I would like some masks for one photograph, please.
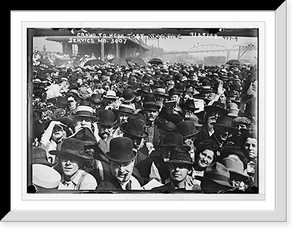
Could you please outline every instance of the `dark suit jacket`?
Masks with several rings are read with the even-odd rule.
[[[153,188],[152,187],[152,191],[154,191],[162,193],[175,193],[186,192],[186,189],[182,188],[184,189],[175,189],[174,183],[170,182],[166,184],[165,185]]]
[[[102,192],[107,191],[107,192],[114,191],[119,191],[119,190],[121,191],[122,189],[119,183],[116,178],[112,177],[107,177],[107,179],[99,184],[96,189],[96,191],[104,191]]]

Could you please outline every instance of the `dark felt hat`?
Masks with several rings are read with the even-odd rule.
[[[177,146],[182,147],[183,145],[183,138],[181,134],[173,132],[169,132],[164,138],[165,139],[162,139],[161,143],[158,144],[158,146],[163,147],[175,147]]]
[[[173,108],[167,106],[163,106],[159,114],[159,117],[166,119],[166,120],[171,122],[175,124],[176,125],[182,120],[180,116],[174,112]]]
[[[173,87],[175,88],[171,88],[168,92],[169,96],[175,95],[179,95],[182,93],[180,92],[179,92],[177,88]]]
[[[86,146],[92,146],[97,144],[97,141],[94,135],[90,129],[86,127],[85,127],[81,129],[72,136],[72,138],[77,139],[83,141],[85,147]]]
[[[145,96],[144,95],[152,93],[151,87],[149,86],[145,86],[141,87],[141,89],[139,89],[136,91],[137,95],[141,96]]]
[[[225,104],[222,103],[218,101],[214,101],[212,105],[205,106],[204,109],[207,113],[212,112],[210,111],[215,111],[221,113],[222,116],[227,115],[228,112],[225,107]]]
[[[158,111],[160,109],[160,105],[156,103],[156,100],[154,95],[152,94],[148,94],[144,96],[144,99],[143,106],[145,110],[151,110]]]
[[[135,99],[135,95],[133,90],[130,88],[125,88],[123,91],[122,98],[124,99],[123,102],[131,102]]]
[[[120,129],[125,133],[139,138],[144,138],[148,136],[148,134],[149,133],[145,132],[145,125],[143,120],[135,118],[131,118],[133,119],[129,119],[128,122],[126,122],[122,124]]]
[[[228,116],[222,116],[220,117],[219,117],[214,125],[214,126],[226,128],[232,130],[234,130],[235,129],[232,124],[232,118]]]
[[[193,162],[187,149],[183,147],[176,147],[170,151],[170,157],[167,163],[185,164],[192,165],[193,163]]]
[[[73,138],[69,138],[64,140],[61,146],[61,149],[59,150],[52,150],[48,152],[51,154],[60,156],[64,156],[72,158],[77,158],[87,160],[91,160],[92,158],[92,157],[85,154],[84,151],[84,142],[80,140]]]
[[[116,122],[116,117],[113,111],[111,110],[101,110],[99,113],[99,119],[98,123],[104,126],[110,126],[114,125],[117,121]]]
[[[230,184],[230,173],[228,169],[222,164],[218,162],[215,162],[207,167],[204,172],[204,176],[196,176],[196,178],[203,182],[205,181],[212,184],[216,184],[225,188],[229,189],[233,188]]]
[[[177,132],[182,135],[183,138],[188,138],[197,135],[199,132],[199,130],[197,130],[194,122],[190,121],[181,121],[181,122],[177,124]]]
[[[183,108],[192,112],[193,112],[199,109],[199,107],[198,109],[195,105],[195,101],[192,99],[187,99],[185,103],[183,103],[179,106],[181,106],[181,108]]]
[[[240,159],[238,156],[232,154],[223,159],[221,163],[229,170],[231,180],[247,181],[249,179],[249,175],[245,172],[244,171],[244,164]]]
[[[94,104],[101,104],[102,100],[102,98],[101,94],[96,93],[98,94],[92,94],[91,97],[88,98],[88,100]]]
[[[110,150],[111,151],[107,152],[107,156],[111,161],[123,163],[121,162],[127,162],[131,161],[136,158],[137,154],[133,149],[133,145],[132,140],[126,137],[115,137],[117,138],[113,138],[110,143]]]

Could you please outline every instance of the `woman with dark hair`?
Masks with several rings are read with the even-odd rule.
[[[215,162],[215,160],[217,153],[217,146],[216,146],[211,142],[202,142],[197,145],[195,153],[195,159],[193,167],[192,176],[194,183],[199,184],[200,186],[200,181],[194,178],[197,176],[201,176],[201,178],[204,174],[205,169],[213,163]]]

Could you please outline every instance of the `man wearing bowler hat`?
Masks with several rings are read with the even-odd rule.
[[[182,135],[184,143],[185,146],[188,147],[189,151],[189,153],[193,161],[195,160],[195,141],[199,132],[196,128],[195,123],[191,121],[181,121],[181,122],[177,124],[177,132]]]
[[[142,189],[138,179],[133,176],[134,164],[137,154],[134,150],[132,141],[127,137],[118,137],[111,140],[110,145],[111,150],[107,153],[110,163],[111,176],[107,177],[105,181],[101,182],[97,187],[96,191],[127,190],[138,190]]]
[[[146,159],[147,157],[146,155],[142,153],[141,149],[144,145],[145,141],[145,139],[148,135],[148,134],[145,130],[145,124],[143,120],[139,118],[134,117],[130,117],[128,121],[122,124],[120,129],[123,133],[123,137],[127,137],[131,139],[133,143],[133,147],[137,152],[137,157],[135,163],[135,165],[142,161]]]
[[[116,117],[113,111],[111,110],[101,110],[101,112],[99,112],[99,119],[98,123],[99,127],[99,133],[100,139],[98,143],[101,150],[105,153],[109,151],[110,150],[109,146],[110,142],[114,137],[114,133],[116,129],[116,121],[117,123]]]

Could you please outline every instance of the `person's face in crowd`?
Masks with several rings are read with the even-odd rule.
[[[160,148],[160,152],[161,160],[166,159],[164,160],[168,160],[170,158],[170,154],[171,150],[175,147],[164,147],[166,146]]]
[[[91,102],[90,105],[93,109],[96,109],[101,107],[103,105],[94,103]]]
[[[136,95],[135,100],[135,102],[137,102],[141,101],[142,97],[143,96],[138,95],[140,96]]]
[[[52,132],[52,140],[55,141],[55,142],[60,140],[61,139],[66,137],[66,132],[63,127],[59,125],[55,125]]]
[[[111,87],[107,84],[105,85],[104,85],[103,89],[104,87],[104,90],[108,91],[110,88]]]
[[[69,179],[70,178],[75,174],[76,174],[79,169],[80,169],[80,164],[81,166],[82,162],[79,158],[75,158],[66,156],[61,156],[60,159],[61,164],[64,175]]]
[[[165,97],[163,96],[156,96],[156,100],[159,102],[160,102],[164,103],[165,99]]]
[[[109,105],[113,103],[114,102],[116,101],[113,99],[105,99],[106,103],[106,105]]]
[[[231,185],[237,189],[237,190],[241,191],[245,191],[248,187],[249,186],[242,181],[235,180],[231,180]]]
[[[231,137],[232,137],[232,132],[229,128],[217,126],[215,124],[214,128],[216,136],[220,139],[218,140],[220,140],[224,142],[225,141]]]
[[[252,159],[255,158],[257,158],[257,139],[255,138],[248,137],[245,142],[244,144],[244,148],[248,157]]]
[[[216,112],[212,112],[214,111],[207,113],[208,117],[207,119],[207,123],[208,129],[212,129],[218,118],[221,116],[220,113]]]
[[[188,110],[184,110],[185,112],[184,116],[185,118],[192,117],[195,115],[193,111]]]
[[[159,113],[159,111],[157,110],[147,110],[146,113],[147,120],[151,122],[155,121],[155,120],[157,117]]]
[[[175,85],[174,82],[168,82],[167,85],[168,89],[172,89]]]
[[[252,90],[256,92],[257,85],[257,81],[254,81],[252,84]]]
[[[214,159],[214,153],[213,151],[209,149],[206,149],[199,153],[199,154],[196,164],[202,169],[204,169],[212,163]]]
[[[188,164],[184,164],[170,163],[169,166],[169,171],[171,179],[176,182],[182,182],[187,176],[190,173],[191,169],[189,165]]]
[[[61,86],[62,87],[67,88],[65,89],[69,88],[70,84],[68,81],[62,81]]]
[[[111,134],[113,130],[113,126],[110,126],[100,125],[99,132],[99,134],[102,139],[107,139],[110,135],[111,137]]]
[[[110,165],[112,173],[116,178],[119,182],[127,182],[130,178],[132,174],[134,166],[134,161],[136,160],[134,160],[124,163],[120,163],[112,161],[111,160]]]
[[[170,100],[178,102],[180,98],[180,96],[175,94],[171,96],[170,99]]]
[[[123,136],[123,137],[127,137],[131,139],[133,144],[133,148],[137,150],[141,149],[144,146],[145,140],[146,139],[138,137],[128,134],[124,133]]]
[[[184,143],[187,147],[188,145],[190,149],[189,148],[189,153],[192,159],[194,159],[195,155],[195,145],[194,147],[195,136],[194,136],[184,139]]]
[[[238,100],[239,96],[239,92],[235,90],[233,90],[233,93],[229,98],[230,101]]]
[[[88,129],[92,130],[92,119],[88,117],[76,117],[74,118],[74,122],[75,128],[74,126],[75,132],[76,132],[85,127],[90,128]]]
[[[209,93],[207,92],[203,94],[203,98],[202,99],[207,103],[209,103],[211,99],[210,98],[212,93]]]
[[[91,157],[93,157],[95,152],[95,150],[93,146],[85,146],[84,153],[85,151],[85,154]]]
[[[147,88],[150,84],[150,82],[142,82],[142,86],[147,86]]]
[[[219,100],[221,103],[226,104],[226,97],[224,93],[220,95]]]
[[[121,124],[127,122],[128,122],[129,114],[120,112],[119,117],[119,123]]]
[[[246,124],[242,123],[237,123],[239,124],[235,124],[235,127],[237,131],[236,130],[236,135],[239,137],[241,137],[247,134],[248,132],[248,128]]]
[[[70,96],[68,99],[68,106],[70,110],[75,110],[76,106],[77,108],[77,103],[74,97]]]

